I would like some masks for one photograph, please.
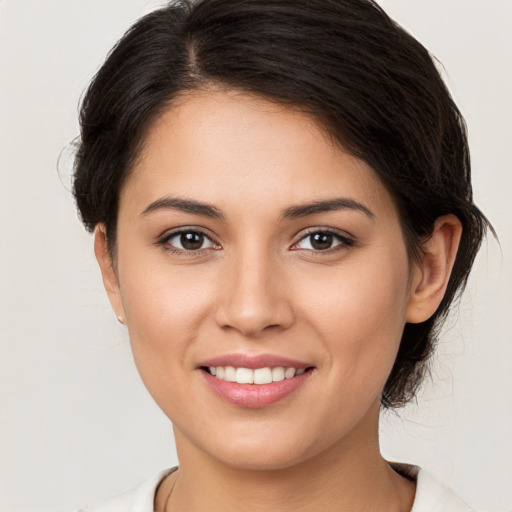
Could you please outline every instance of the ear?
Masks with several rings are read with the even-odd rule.
[[[431,237],[423,244],[422,249],[421,262],[417,264],[413,274],[410,297],[406,312],[406,321],[410,323],[419,323],[425,321],[432,316],[438,307],[445,293],[456,256],[462,232],[462,226],[460,221],[454,214],[449,214],[436,219]]]
[[[117,275],[114,267],[111,255],[109,251],[105,225],[99,224],[95,226],[94,237],[94,250],[96,258],[100,267],[104,285],[112,307],[119,321],[123,324],[125,316],[120,288]]]

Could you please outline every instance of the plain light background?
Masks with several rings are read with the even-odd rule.
[[[80,95],[114,43],[134,20],[163,2],[140,0],[0,0],[0,512],[70,512],[136,485],[160,469],[176,464],[171,426],[143,388],[132,361],[125,329],[117,323],[107,302],[92,250],[92,239],[79,224],[69,189],[71,160],[66,145],[78,135],[77,108]],[[446,80],[469,125],[476,200],[498,230],[501,248],[491,237],[481,251],[466,294],[447,327],[432,370],[432,383],[427,383],[416,404],[382,419],[382,449],[388,458],[420,464],[449,485],[477,510],[501,512],[512,510],[512,174],[511,170],[512,0],[383,0],[380,4],[439,58],[446,70]]]

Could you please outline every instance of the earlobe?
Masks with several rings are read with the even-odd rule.
[[[99,224],[95,226],[94,237],[94,252],[100,268],[105,289],[109,298],[112,307],[118,319],[123,319],[122,323],[124,323],[124,312],[118,279],[114,267],[111,255],[108,246],[108,241],[106,231],[104,224]]]
[[[418,263],[411,281],[410,297],[406,313],[406,321],[410,323],[419,323],[425,321],[432,316],[437,309],[445,293],[455,260],[462,232],[462,226],[460,221],[454,214],[448,214],[437,219],[431,236],[422,246],[423,250],[420,263]]]

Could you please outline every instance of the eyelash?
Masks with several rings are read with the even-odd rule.
[[[173,254],[192,256],[196,256],[203,251],[212,248],[217,251],[221,246],[213,241],[211,236],[199,229],[187,228],[189,229],[181,229],[167,234],[158,241],[158,245],[162,246],[168,251]],[[310,252],[317,254],[321,254],[330,253],[335,251],[345,249],[354,246],[355,242],[353,238],[349,237],[331,229],[313,228],[302,235],[299,240],[292,245],[291,250],[302,250],[296,247],[300,243],[310,237],[317,234],[328,235],[341,242],[331,247],[324,250],[318,249],[306,249]],[[192,249],[189,250],[177,248],[169,243],[172,239],[186,234],[200,235],[212,245],[206,248],[200,248],[196,250]]]
[[[331,236],[335,239],[340,242],[332,247],[323,250],[317,249],[307,249],[314,254],[323,254],[335,252],[335,251],[344,249],[349,248],[355,245],[355,240],[351,237],[345,234],[342,234],[337,231],[327,228],[315,228],[309,230],[304,234],[301,237],[297,242],[292,245],[292,250],[300,250],[300,248],[294,248],[301,242],[317,234],[327,235]]]
[[[161,245],[167,251],[174,254],[189,256],[196,256],[204,250],[212,248],[216,250],[221,246],[212,240],[212,237],[205,232],[199,229],[187,228],[185,229],[181,229],[167,234],[158,241],[158,245]],[[173,246],[169,242],[174,238],[184,235],[185,234],[201,235],[205,241],[208,241],[211,245],[211,247],[194,250],[181,249]]]

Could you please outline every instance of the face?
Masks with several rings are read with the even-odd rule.
[[[110,292],[114,308],[125,317],[137,367],[151,395],[174,423],[177,442],[232,466],[251,468],[284,468],[329,453],[376,436],[380,395],[397,353],[410,299],[411,269],[393,200],[370,167],[335,146],[309,116],[239,92],[194,92],[185,96],[155,122],[147,136],[142,153],[122,191],[119,210],[115,290]]]

